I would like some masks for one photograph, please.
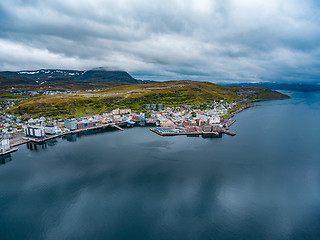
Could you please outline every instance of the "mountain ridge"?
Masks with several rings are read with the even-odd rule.
[[[86,70],[73,70],[51,69],[28,70],[20,71],[0,71],[0,82],[1,86],[28,85],[40,85],[48,83],[86,83],[90,82],[101,83],[118,82],[130,84],[137,84],[140,82],[135,79],[128,73],[124,71],[116,70],[107,70],[100,68],[96,69]]]

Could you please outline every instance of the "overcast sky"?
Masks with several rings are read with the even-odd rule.
[[[320,0],[314,0],[144,0],[0,0],[0,70],[31,70],[45,68],[78,69],[84,70],[98,67],[125,70],[137,78],[162,80],[179,79],[210,80],[214,82],[231,81],[320,81]]]

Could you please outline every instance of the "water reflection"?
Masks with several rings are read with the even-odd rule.
[[[58,144],[58,139],[53,139],[46,141],[46,144],[51,147],[56,146],[54,145]]]
[[[320,105],[320,95],[312,104],[307,101],[299,106],[295,98],[279,102],[261,102],[258,107],[247,110],[237,116],[238,121],[232,128],[238,134],[234,137],[224,136],[220,139],[210,139],[179,137],[161,137],[143,128],[126,129],[125,131],[113,131],[107,134],[89,134],[84,137],[68,136],[50,144],[22,147],[14,155],[14,161],[6,167],[0,168],[0,232],[1,240],[14,239],[195,239],[320,239],[320,169],[318,139],[320,132],[318,125],[320,113],[313,110]],[[313,131],[296,131],[298,124],[308,118],[308,126]]]
[[[64,137],[68,142],[76,142],[77,140],[77,134],[69,134]]]
[[[28,142],[27,145],[27,149],[31,150],[32,151],[36,151],[43,150],[47,149],[47,142],[38,143]]]
[[[5,154],[7,155],[0,156],[0,165],[6,164],[7,163],[11,161],[12,161],[12,157],[11,154]]]

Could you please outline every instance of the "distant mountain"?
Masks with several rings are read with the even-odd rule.
[[[253,87],[259,87],[268,88],[274,90],[290,90],[304,92],[311,92],[320,91],[320,85],[318,84],[311,84],[304,83],[306,84],[300,83],[275,83],[265,82],[262,82],[258,83],[246,83],[228,84],[224,85],[227,86],[234,86]]]
[[[48,83],[99,83],[118,82],[132,84],[136,84],[140,83],[125,71],[109,71],[102,68],[99,68],[86,71],[71,70],[49,69],[45,69],[30,71],[6,71],[0,72],[0,86],[15,85],[37,85]]]

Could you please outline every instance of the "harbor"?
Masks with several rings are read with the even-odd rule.
[[[230,118],[223,118],[224,115],[236,108],[236,104],[220,101],[207,106],[210,109],[202,110],[192,108],[195,106],[189,106],[175,107],[163,109],[162,104],[158,104],[146,105],[147,113],[143,112],[132,112],[131,109],[115,109],[109,112],[103,114],[63,120],[59,120],[45,119],[43,116],[38,119],[27,119],[27,124],[23,126],[22,131],[13,137],[9,132],[6,137],[2,136],[1,147],[1,155],[5,155],[17,151],[16,147],[26,143],[33,143],[38,144],[57,138],[71,134],[75,134],[88,131],[109,128],[113,128],[124,132],[124,127],[148,126],[152,126],[151,131],[161,136],[179,136],[211,138],[221,138],[223,134],[234,136],[237,134],[229,130],[229,127],[234,124],[236,120]]]
[[[25,137],[25,138],[28,142],[39,143],[43,142],[56,138],[71,134],[78,133],[86,131],[101,129],[109,127],[113,127],[119,130],[123,131],[124,129],[117,125],[110,123],[112,124],[107,124],[99,125],[92,127],[83,128],[70,131],[66,131],[62,133],[50,136],[48,136],[41,138],[31,138]],[[125,124],[125,122],[120,122],[119,125],[121,124]]]
[[[168,128],[156,127],[154,128],[150,128],[150,132],[151,131],[161,136],[180,136],[184,135],[189,136],[201,136],[205,138],[211,137],[212,138],[221,138],[223,133],[231,136],[235,136],[237,134],[233,132],[225,129],[223,128],[217,131],[193,131],[179,130],[172,128]]]
[[[223,133],[231,136],[235,136],[237,134],[228,130],[228,127],[234,124],[235,120],[231,120],[226,123],[225,127],[217,126],[203,126],[200,131],[199,127],[188,128],[184,127],[161,127],[159,126],[151,128],[149,130],[161,136],[180,136],[197,137],[201,136],[204,138],[221,138]],[[31,142],[32,143],[42,143],[50,140],[68,135],[73,134],[94,130],[108,128],[114,128],[124,132],[124,129],[120,126],[125,126],[127,125],[126,121],[123,121],[116,124],[114,123],[100,124],[95,126],[71,130],[66,129],[62,132],[58,134],[50,135],[46,135],[40,138],[32,137],[22,136],[13,140],[10,146],[4,151],[0,151],[0,156],[12,153],[18,150],[17,146]],[[131,128],[132,127],[138,124],[137,120],[134,125],[130,124]],[[155,121],[153,124],[155,125]]]
[[[116,124],[112,123],[111,123],[99,125],[92,127],[83,128],[70,131],[66,130],[63,132],[59,134],[52,135],[46,136],[39,138],[34,138],[22,136],[19,138],[14,139],[11,145],[8,145],[5,149],[7,150],[4,150],[0,151],[0,156],[2,156],[18,151],[18,146],[28,143],[39,143],[39,144],[53,139],[65,136],[71,134],[79,133],[87,131],[95,130],[100,129],[107,128],[109,127],[117,129],[121,131],[124,131],[124,129],[118,125],[124,125],[127,123],[125,122],[120,122]]]
[[[70,131],[66,131],[62,133],[37,139],[38,138],[31,138],[25,137],[26,140],[28,140],[28,142],[39,143],[43,142],[56,138],[64,136],[70,134],[78,133],[88,131],[100,129],[109,127],[113,127],[119,130],[123,131],[124,129],[114,124],[102,124],[104,125],[99,125],[92,127],[78,129]],[[123,123],[118,123],[121,124],[125,124]]]

